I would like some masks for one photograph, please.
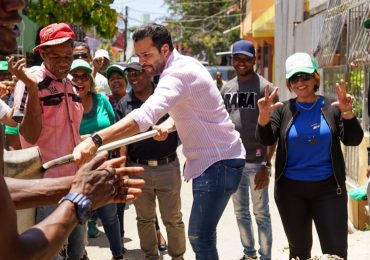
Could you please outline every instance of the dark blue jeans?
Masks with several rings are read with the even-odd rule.
[[[193,201],[189,224],[188,236],[197,260],[204,260],[208,259],[213,260],[218,260],[218,255],[216,245],[216,227],[232,194],[237,190],[245,163],[245,159],[232,159],[219,161],[210,166],[202,175],[194,179],[193,180]]]

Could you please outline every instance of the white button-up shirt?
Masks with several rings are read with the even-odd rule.
[[[127,116],[133,119],[139,126],[141,131],[145,131],[151,126],[155,124],[164,114],[168,113],[175,121],[176,128],[183,145],[183,152],[186,159],[186,164],[184,172],[184,176],[186,180],[198,177],[210,166],[214,163],[221,160],[240,158],[245,159],[245,151],[240,138],[239,134],[235,129],[224,106],[223,100],[209,73],[201,63],[194,59],[180,54],[175,50],[173,50],[160,77],[159,82],[154,92],[140,108],[133,111]]]

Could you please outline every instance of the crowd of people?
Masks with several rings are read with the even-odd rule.
[[[252,43],[245,40],[236,41],[232,47],[232,64],[237,76],[226,83],[219,72],[214,79],[198,60],[180,54],[174,47],[170,33],[166,27],[158,24],[146,24],[137,28],[133,34],[135,54],[125,66],[111,64],[109,53],[102,49],[96,51],[93,57],[88,44],[74,41],[74,32],[67,23],[53,23],[40,30],[40,44],[33,49],[41,55],[42,65],[28,68],[24,59],[16,60],[12,56],[16,47],[17,28],[0,27],[4,35],[0,48],[1,59],[7,61],[8,67],[0,67],[0,118],[5,127],[5,149],[15,150],[38,146],[43,163],[73,153],[75,162],[47,170],[40,180],[22,180],[4,177],[0,179],[1,231],[0,259],[89,259],[85,249],[89,238],[97,237],[100,232],[96,226],[96,219],[100,219],[107,237],[113,259],[124,259],[124,211],[126,202],[133,200],[137,216],[137,226],[141,247],[146,259],[160,259],[160,251],[166,250],[172,259],[184,259],[186,241],[185,228],[188,224],[187,236],[197,260],[218,259],[216,244],[216,231],[218,223],[228,202],[232,200],[243,249],[242,260],[258,259],[265,260],[272,259],[273,238],[268,195],[273,155],[276,148],[274,196],[289,244],[289,259],[307,259],[311,257],[312,237],[312,222],[316,225],[322,252],[347,259],[347,193],[345,183],[345,163],[340,145],[356,146],[361,143],[364,133],[352,109],[353,97],[347,93],[344,81],[337,84],[337,101],[316,94],[321,83],[316,60],[307,53],[296,52],[286,59],[286,86],[296,97],[280,103],[277,87],[255,72],[256,52]],[[181,172],[176,150],[181,142],[186,160],[183,172],[185,181],[192,181],[193,200],[189,223],[183,223],[181,209]],[[105,144],[153,129],[157,130],[157,136],[96,156],[98,148]],[[17,233],[15,209],[37,207],[35,226],[21,234]],[[21,21],[17,11],[24,7],[23,1],[0,1],[0,14],[6,25]],[[258,248],[255,241],[251,211],[256,219]],[[168,245],[159,228],[159,219],[163,222],[166,230]],[[3,173],[4,160],[0,154],[0,169]],[[155,214],[157,201],[160,215]],[[2,135],[0,141],[4,148]]]

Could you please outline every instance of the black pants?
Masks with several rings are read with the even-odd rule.
[[[289,244],[290,255],[289,259],[299,257],[300,260],[311,258],[312,238],[312,220],[314,221],[319,237],[322,253],[336,255],[341,257],[347,260],[347,237],[348,227],[347,194],[345,184],[341,185],[342,190],[341,194],[337,194],[337,186],[333,176],[323,181],[316,182],[296,181],[288,179],[283,176],[278,181],[275,186],[275,199]]]

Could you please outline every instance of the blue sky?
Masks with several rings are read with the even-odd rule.
[[[145,14],[150,16],[150,21],[154,21],[160,23],[159,18],[165,16],[167,13],[167,9],[162,0],[115,0],[111,6],[119,11],[124,13],[125,6],[128,6],[128,27],[141,24],[144,18],[143,17]],[[118,28],[124,25],[118,24]]]

